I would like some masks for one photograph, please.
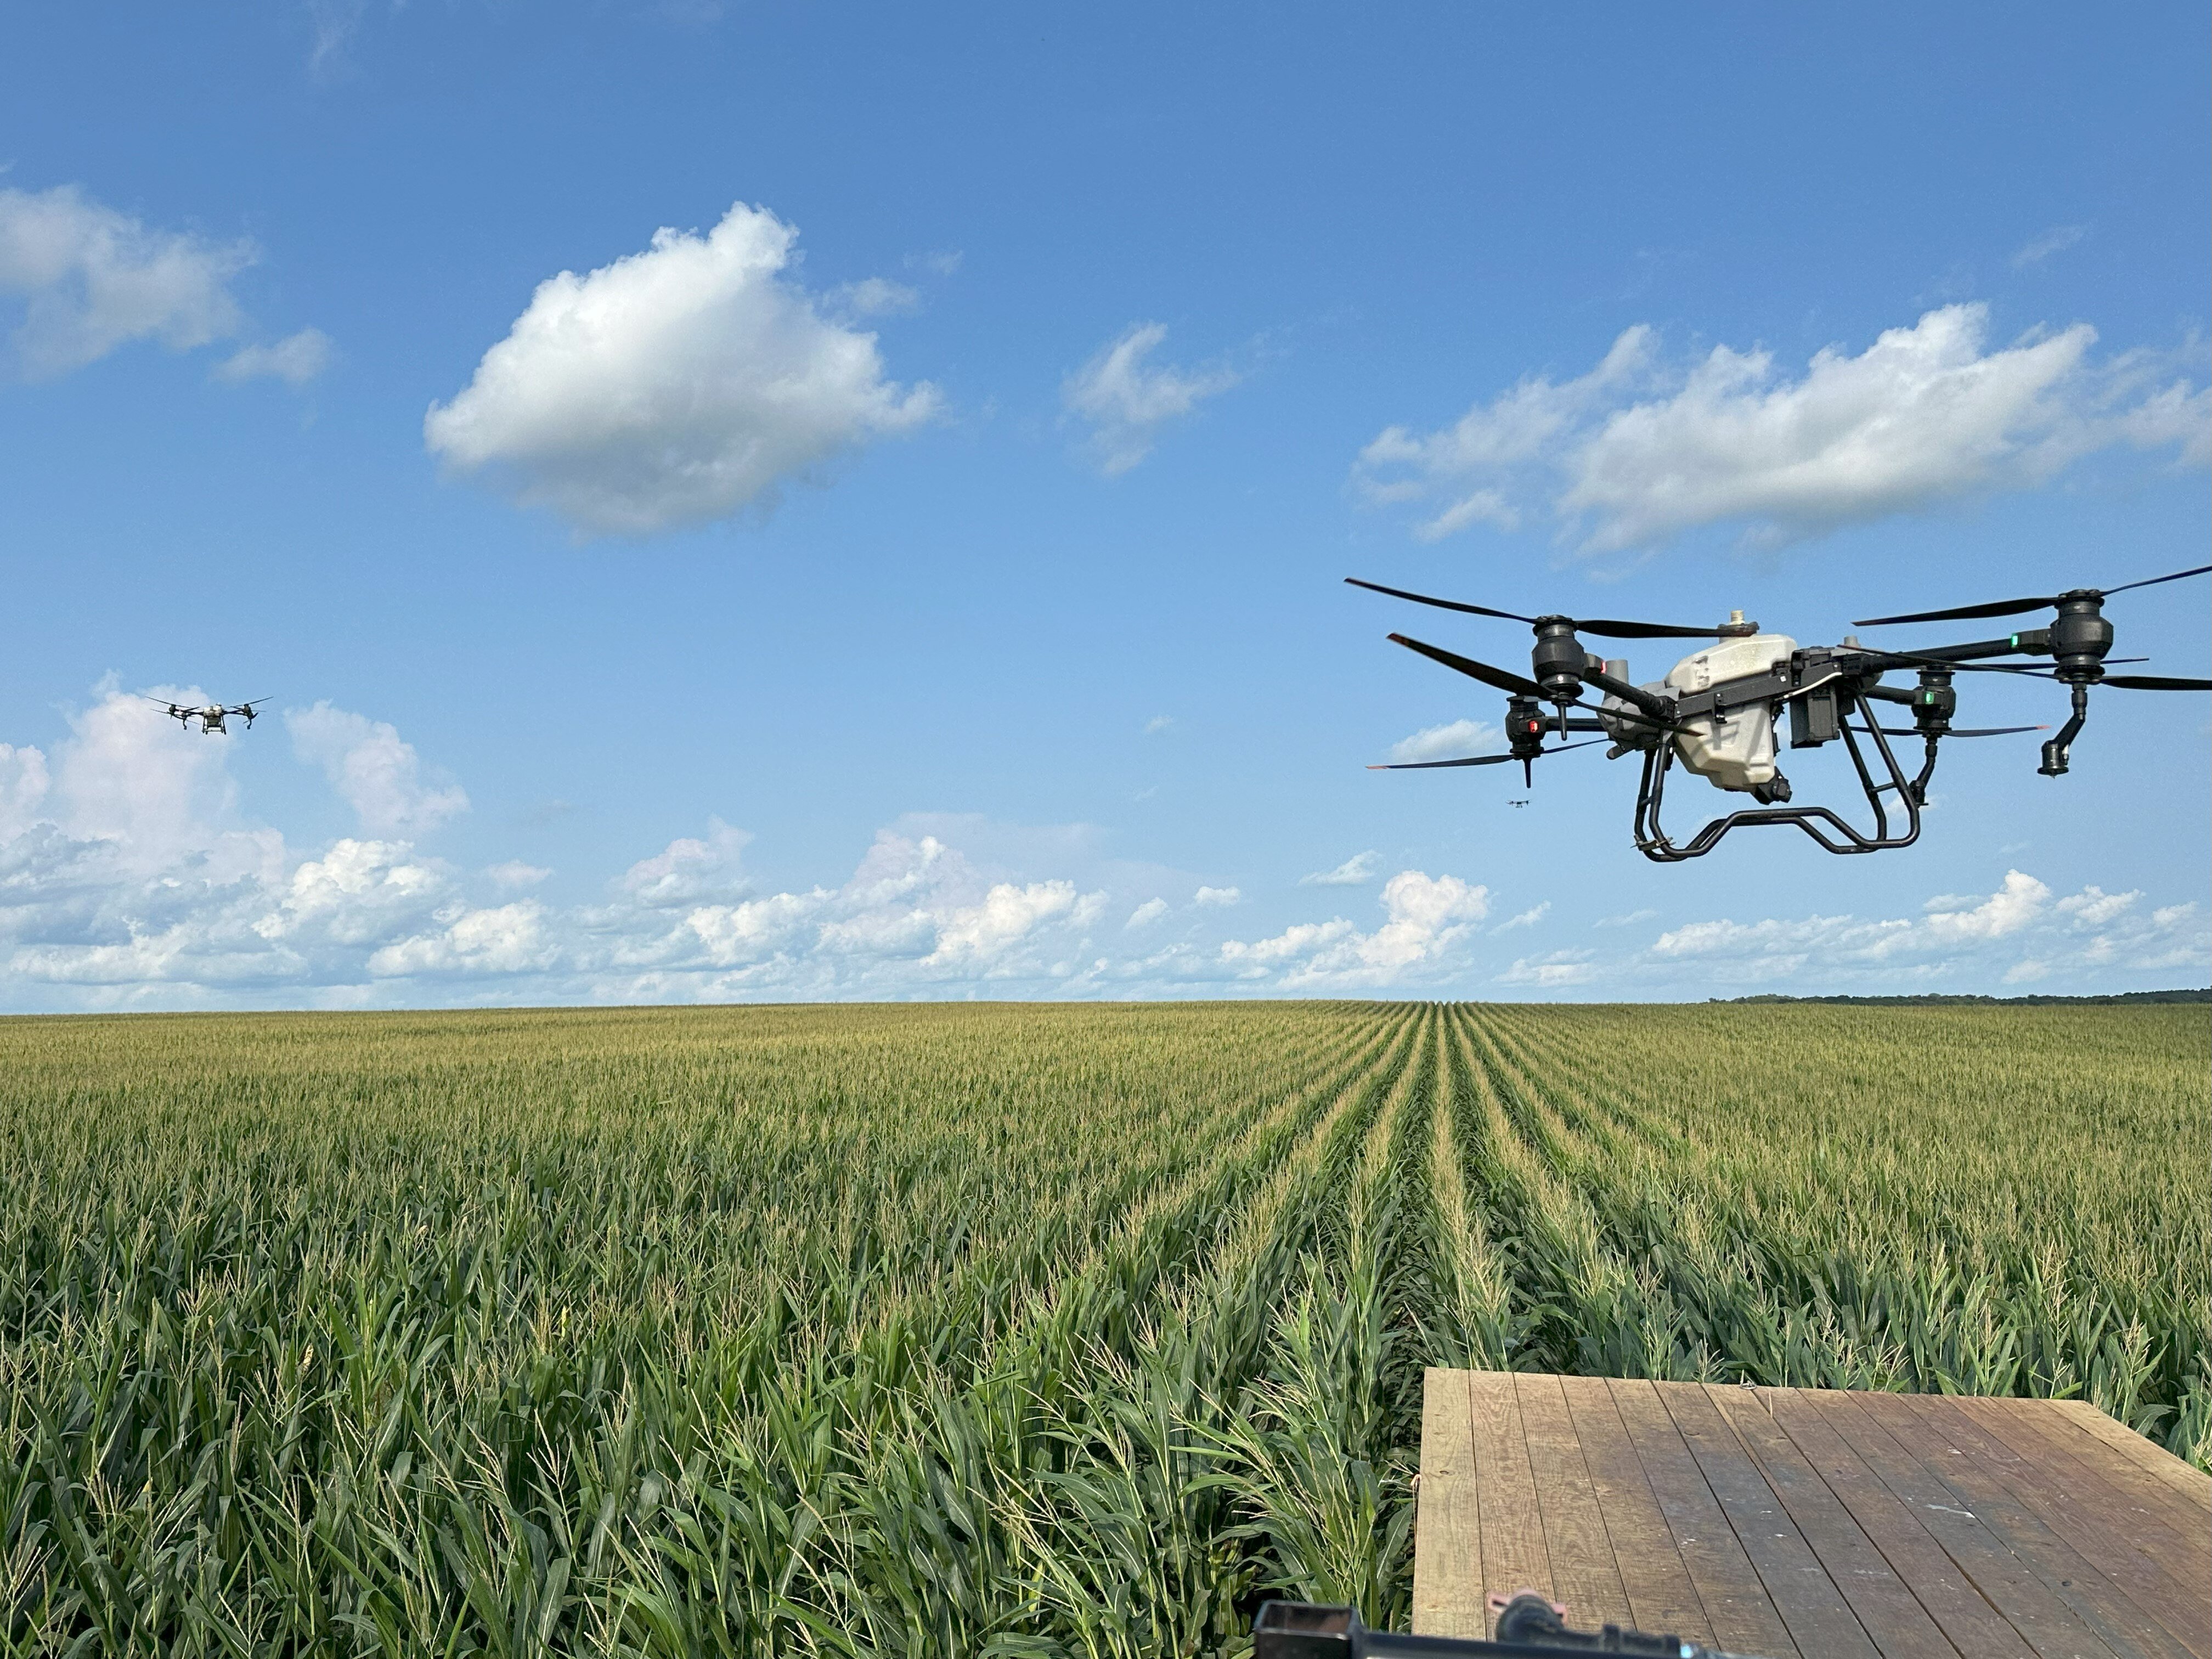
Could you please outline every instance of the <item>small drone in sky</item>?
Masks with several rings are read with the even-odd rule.
[[[1995,639],[1905,651],[1866,647],[1852,635],[1835,647],[1802,647],[1789,635],[1763,632],[1740,611],[1717,629],[1516,614],[1346,578],[1353,586],[1438,608],[1531,625],[1536,635],[1528,678],[1394,632],[1389,640],[1507,694],[1507,753],[1388,765],[1371,769],[1427,769],[1520,763],[1531,786],[1534,760],[1611,740],[1607,759],[1641,755],[1642,773],[1634,817],[1635,845],[1654,861],[1675,862],[1704,855],[1735,827],[1794,823],[1831,854],[1869,853],[1912,845],[1942,738],[1991,738],[2049,727],[1954,728],[1959,672],[2002,673],[2054,680],[2071,689],[2071,717],[2042,747],[2041,775],[2060,777],[2087,715],[2091,686],[2156,691],[2212,690],[2212,679],[2106,673],[2107,663],[2145,660],[2110,657],[2116,632],[2101,611],[2106,599],[2124,591],[2212,573],[2208,565],[2106,589],[2092,589],[1862,620],[1858,629],[2000,617],[2054,608],[2051,624]],[[1866,836],[1823,805],[1790,805],[1791,785],[1777,766],[1777,732],[1786,709],[1792,750],[1842,739],[1874,815],[1873,834]],[[1660,826],[1665,777],[1677,763],[1722,790],[1747,794],[1759,805],[1727,813],[1678,845]],[[1632,683],[1626,659],[1604,659],[1584,650],[1580,634],[1611,638],[1711,640],[1652,684]],[[1891,750],[1888,737],[1923,738],[1925,763],[1908,777]],[[1909,708],[1911,727],[1882,727],[1876,704]],[[1890,671],[1916,672],[1911,690],[1881,684]],[[2050,658],[2050,667],[1984,660],[2010,656]],[[1600,734],[1546,747],[1547,735]],[[1881,776],[1869,763],[1863,738],[1878,757]],[[1605,694],[1596,705],[1584,701],[1589,687]]]
[[[149,696],[147,700],[164,708],[168,717],[177,719],[189,732],[191,721],[199,720],[204,736],[228,732],[226,720],[234,716],[242,718],[250,730],[258,714],[270,699],[263,698],[236,705],[196,707],[182,706]]]

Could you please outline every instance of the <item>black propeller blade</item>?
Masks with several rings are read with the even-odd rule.
[[[1395,632],[1388,636],[1389,640],[1449,667],[1511,695],[1540,699],[1546,696],[1541,686],[1533,680],[1509,671],[1490,665]]]
[[[1905,653],[1881,653],[1893,660],[1923,667],[1938,668],[1949,672],[1973,672],[2002,673],[2049,679],[2058,678],[2051,669],[2030,665],[1957,661]],[[2122,659],[2106,659],[2109,662],[2123,663],[2148,661],[2146,656]]]
[[[2212,679],[2142,675],[2106,676],[2099,683],[2104,685],[2148,690],[2212,690]]]
[[[2003,617],[2057,605],[2065,596],[2062,594],[2016,599],[1856,621],[1853,626],[1863,627],[1952,620],[1965,620]],[[2102,590],[2079,590],[2104,598],[2133,589],[2212,573],[2212,564]]]
[[[1386,637],[1449,667],[1512,695],[1550,700],[1550,696],[1535,681],[1396,633]],[[1606,711],[1615,718],[1661,731],[1673,731],[1678,728],[1635,710],[1613,707]],[[1587,708],[1591,706],[1577,699],[1570,706]]]
[[[2047,725],[2034,725],[2003,728],[1952,729],[1936,734],[1940,737],[1971,738],[2011,734],[2051,729]],[[1910,737],[1925,735],[1917,728],[1879,728],[1887,735]]]
[[[1486,756],[1421,763],[1378,763],[1369,765],[1368,769],[1429,769],[1486,765],[1506,763],[1521,757],[1507,753]],[[1525,758],[1532,760],[1607,741],[1601,738],[1551,748]]]
[[[1606,637],[1632,639],[1680,638],[1705,639],[1721,637],[1718,629],[1701,629],[1604,619],[1570,621],[1576,631]],[[1538,619],[1486,607],[1427,596],[1347,577],[1346,583],[1384,594],[1460,612],[1534,624]]]

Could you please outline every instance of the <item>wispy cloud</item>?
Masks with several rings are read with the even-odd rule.
[[[1163,426],[1191,414],[1200,403],[1238,384],[1242,374],[1223,363],[1192,370],[1149,361],[1167,334],[1166,326],[1158,323],[1134,323],[1062,383],[1062,402],[1068,413],[1091,424],[1091,431],[1086,447],[1100,470],[1109,477],[1125,473],[1148,456]]]
[[[2087,228],[2081,225],[2059,225],[2046,230],[2026,243],[2011,256],[2010,264],[2016,270],[2039,264],[2080,243],[2087,235]]]
[[[1464,719],[1426,727],[1395,744],[1389,753],[1391,762],[1418,763],[1483,753],[1496,748],[1502,735],[1499,729],[1479,720]]]
[[[1298,884],[1302,886],[1348,886],[1366,884],[1375,878],[1380,866],[1380,854],[1372,849],[1358,853],[1334,869],[1310,872],[1300,878]]]
[[[216,378],[234,385],[258,379],[275,379],[297,388],[316,379],[330,363],[332,346],[329,337],[319,330],[307,327],[272,343],[248,345],[234,354],[215,369]]]
[[[229,284],[258,257],[252,242],[213,240],[193,233],[158,229],[90,198],[73,185],[37,191],[0,188],[0,294],[21,297],[26,305],[13,338],[20,371],[29,380],[52,379],[83,367],[134,341],[155,340],[174,350],[188,350],[237,333],[244,318]]]

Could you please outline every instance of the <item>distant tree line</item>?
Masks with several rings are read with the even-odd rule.
[[[1794,996],[1765,994],[1734,999],[1710,998],[1707,1001],[1752,1004],[1796,1003],[1869,1006],[2069,1006],[2139,1004],[2212,1004],[2212,988],[2179,988],[2092,995],[2027,994],[2010,997],[1956,994]]]

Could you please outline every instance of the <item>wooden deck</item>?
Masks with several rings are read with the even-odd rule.
[[[1486,1635],[1485,1592],[1536,1589],[1566,1604],[1573,1625],[1617,1623],[1780,1659],[2212,1659],[2212,1480],[2084,1403],[1675,1383],[1433,1369],[1427,1372],[1416,1551],[1414,1630],[1429,1634]]]

